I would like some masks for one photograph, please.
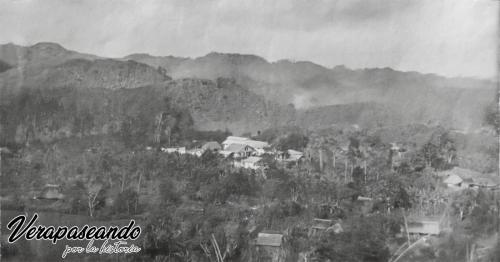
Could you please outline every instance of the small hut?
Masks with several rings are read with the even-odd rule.
[[[202,146],[203,153],[204,152],[208,150],[209,150],[213,152],[218,152],[223,149],[222,148],[220,144],[218,142],[214,141],[211,141],[206,143]]]
[[[329,219],[323,219],[315,218],[314,220],[313,218],[313,223],[310,229],[309,234],[310,237],[317,237],[321,236],[324,232],[333,232],[336,234],[343,232],[342,226],[341,226],[339,222],[334,222],[333,220]]]
[[[410,234],[423,235],[439,235],[443,230],[443,226],[441,217],[436,217],[426,216],[428,217],[423,217],[409,218],[408,225],[408,233]]]
[[[255,243],[257,249],[258,259],[257,261],[274,262],[282,262],[286,261],[286,253],[283,247],[283,235],[279,233],[271,232],[262,232],[259,233]]]
[[[36,198],[36,199],[51,200],[60,200],[64,199],[64,195],[60,192],[60,187],[59,185],[51,184],[47,184]]]

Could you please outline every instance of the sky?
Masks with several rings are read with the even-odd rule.
[[[163,56],[170,55],[188,57],[197,57],[213,52],[256,54],[272,62],[282,59],[311,61],[329,67],[343,65],[352,68],[392,67],[397,70],[439,74],[446,76],[468,76],[492,79],[497,73],[497,55],[499,1],[491,0],[295,0],[78,0],[0,0],[0,43],[13,43],[23,45],[30,45],[40,42],[56,42],[69,49],[109,57],[122,57],[132,53],[146,53]]]

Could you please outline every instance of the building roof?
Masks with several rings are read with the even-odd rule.
[[[226,145],[235,144],[242,144],[250,146],[256,149],[262,149],[270,146],[269,145],[267,142],[266,142],[254,140],[244,137],[242,137],[228,136],[226,139],[222,144]]]
[[[269,147],[269,144],[267,142],[252,140],[247,140],[242,142],[256,149],[261,149]]]
[[[58,200],[63,199],[64,197],[64,195],[60,192],[59,187],[60,186],[56,185],[49,184],[47,185],[46,185],[40,194],[37,198],[39,199]]]
[[[287,160],[292,161],[297,161],[301,159],[304,155],[302,152],[290,149],[288,150],[287,151],[289,156]]]
[[[204,150],[219,150],[221,149],[221,145],[217,142],[215,141],[211,141],[206,143],[202,146],[203,151]]]
[[[161,150],[163,152],[169,152],[167,153],[176,152],[185,152],[186,150],[186,148],[184,147],[172,147],[166,148],[162,147]]]
[[[314,220],[313,218],[313,223],[312,228],[319,229],[327,229],[327,228],[332,226],[333,225],[333,221],[329,219],[321,219],[315,218]]]
[[[289,155],[303,155],[303,153],[299,151],[291,149],[288,149],[287,151]]]
[[[235,143],[241,143],[243,141],[251,140],[248,138],[244,137],[230,136],[229,136],[221,143],[227,145]]]
[[[224,149],[224,151],[233,152],[231,153],[236,153],[240,152],[245,151],[245,150],[248,145],[243,144],[239,144],[236,143],[228,145],[228,147]],[[253,149],[251,146],[250,148],[253,150]]]
[[[460,176],[453,174],[452,174],[448,176],[443,182],[447,184],[450,184],[455,185],[459,184],[463,182],[463,180]]]
[[[442,171],[438,173],[439,176],[443,176],[446,177],[452,175],[456,175],[463,179],[469,178],[473,178],[481,175],[481,173],[473,170],[458,167],[454,167],[453,169]]]
[[[256,241],[256,245],[263,246],[267,246],[280,247],[282,243],[282,241],[283,235],[281,234],[261,233],[259,233]]]
[[[359,196],[358,196],[357,200],[360,201],[372,201],[373,199],[369,197]]]
[[[438,216],[428,216],[424,217],[419,217],[409,218],[408,221],[408,233],[427,234],[436,235],[440,233],[441,231],[441,220],[442,218]]]

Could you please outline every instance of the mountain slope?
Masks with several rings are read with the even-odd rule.
[[[357,124],[363,127],[395,125],[410,123],[438,123],[445,126],[471,130],[482,126],[486,106],[492,104],[495,98],[495,87],[489,82],[470,79],[452,79],[410,72],[399,72],[388,68],[380,69],[350,70],[344,67],[329,69],[307,62],[280,61],[272,64],[257,56],[213,53],[201,58],[193,59],[169,57],[154,57],[143,54],[132,55],[124,59],[105,59],[68,50],[56,44],[43,43],[28,47],[5,45],[0,47],[0,61],[5,61],[9,68],[0,74],[0,140],[6,142],[49,141],[63,137],[109,134],[120,134],[127,130],[146,141],[151,138],[155,117],[162,113],[172,111],[174,115],[182,118],[183,127],[201,130],[228,130],[236,134],[261,131],[268,128],[296,125],[306,129],[314,129],[339,124]],[[19,60],[14,59],[15,52],[20,52]],[[179,78],[191,75],[196,77]]]
[[[193,59],[168,57],[155,57],[147,55],[132,55],[127,58],[146,63],[153,63],[167,69],[167,73],[174,78],[190,77],[212,79],[227,77],[235,79],[237,84],[247,87],[251,91],[264,96],[269,100],[285,105],[292,103],[299,109],[305,109],[310,117],[320,110],[327,110],[328,106],[367,103],[376,103],[396,111],[406,122],[440,122],[447,125],[464,129],[473,129],[481,126],[486,106],[494,102],[496,91],[495,82],[468,78],[448,78],[430,74],[423,74],[415,72],[402,72],[387,68],[351,70],[341,65],[331,69],[309,62],[295,62],[284,60],[271,63],[257,56],[249,55],[211,53],[205,56]],[[359,107],[361,111],[369,107]],[[320,113],[322,120],[325,113]],[[314,109],[319,106],[323,109]]]
[[[42,42],[31,46],[21,46],[10,43],[4,45],[0,45],[0,59],[11,65],[16,67],[33,66],[55,65],[71,59],[75,59],[79,58],[83,59],[92,60],[99,58],[98,56],[80,53],[66,49],[59,44],[47,42]]]

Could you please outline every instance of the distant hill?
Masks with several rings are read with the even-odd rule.
[[[367,101],[382,101],[413,98],[415,93],[444,88],[453,88],[449,92],[463,92],[459,89],[473,88],[478,89],[488,89],[491,93],[495,88],[495,83],[491,81],[466,78],[447,78],[431,74],[423,74],[416,72],[403,72],[394,70],[390,68],[379,68],[352,70],[342,66],[328,68],[306,61],[300,61],[296,62],[283,60],[271,63],[260,57],[252,55],[212,53],[205,56],[196,58],[157,57],[144,54],[131,55],[124,58],[148,64],[157,67],[161,66],[167,70],[167,74],[175,79],[187,77],[209,79],[213,80],[219,77],[232,78],[236,80],[238,84],[245,85],[255,92],[264,95],[270,99],[284,104],[293,103],[298,107],[307,107]]]
[[[399,115],[398,119],[405,122],[439,122],[464,129],[474,129],[481,125],[486,106],[495,102],[496,83],[492,81],[467,78],[448,78],[432,74],[423,74],[416,72],[403,72],[387,68],[379,68],[352,70],[343,66],[328,68],[310,62],[302,61],[296,62],[283,60],[271,63],[260,57],[251,55],[211,53],[205,56],[196,58],[156,57],[144,54],[127,56],[126,59],[130,59],[166,69],[168,74],[175,79],[187,77],[210,79],[221,77],[232,78],[239,84],[258,94],[262,95],[267,99],[285,105],[292,103],[297,108],[306,110],[308,117],[322,109],[332,112],[329,106],[365,103],[377,103]],[[320,118],[324,119],[325,111]],[[372,122],[380,121],[374,118]],[[361,111],[369,108],[363,107]],[[355,107],[349,107],[352,111]]]
[[[99,58],[98,56],[80,53],[66,49],[57,43],[43,42],[30,46],[21,46],[10,43],[8,44],[0,45],[0,59],[13,66],[19,67],[28,66],[34,66],[55,65],[71,59],[81,58],[84,59],[91,60]]]
[[[308,129],[320,128],[338,124],[357,124],[363,127],[395,125],[410,123],[435,123],[462,129],[476,129],[482,125],[486,106],[493,104],[495,97],[495,87],[492,82],[472,79],[447,78],[410,72],[399,72],[389,68],[377,69],[351,70],[341,66],[330,69],[308,62],[281,61],[270,63],[258,56],[248,55],[212,53],[200,58],[155,57],[145,54],[134,54],[122,59],[109,59],[72,51],[53,43],[42,43],[27,47],[10,44],[0,46],[0,67],[6,68],[0,71],[0,135],[2,141],[23,143],[27,140],[38,140],[49,141],[60,137],[115,133],[132,124],[136,133],[149,137],[155,116],[166,111],[185,112],[190,122],[184,126],[201,130],[228,130],[236,134],[261,131],[267,128],[289,126],[298,126]]]

